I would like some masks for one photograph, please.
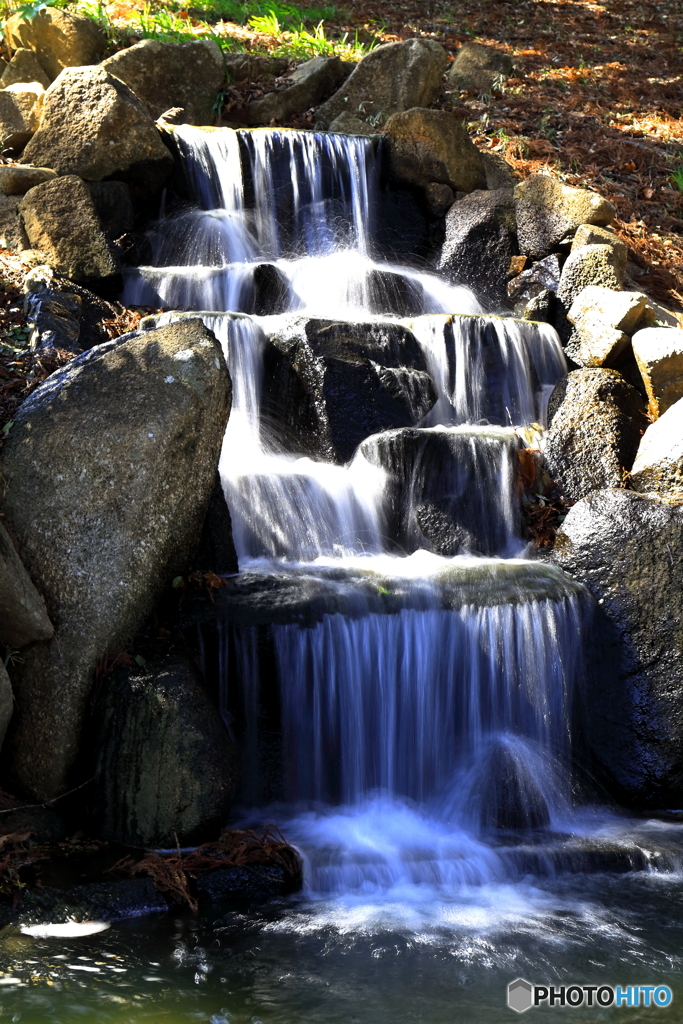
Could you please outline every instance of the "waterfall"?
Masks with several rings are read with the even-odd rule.
[[[152,265],[138,267],[126,280],[127,301],[173,307],[147,324],[155,325],[197,312],[222,343],[233,382],[233,406],[219,465],[241,571],[220,592],[199,633],[207,672],[218,671],[221,713],[243,751],[245,806],[284,800],[278,813],[306,859],[309,892],[345,893],[390,892],[398,885],[446,889],[506,875],[496,836],[566,828],[573,812],[572,714],[583,667],[582,636],[590,602],[560,571],[524,559],[518,464],[526,426],[543,424],[549,393],[567,366],[553,328],[484,314],[471,294],[430,272],[376,261],[376,208],[381,187],[381,143],[376,139],[298,131],[179,128],[173,133],[191,196],[149,230]]]

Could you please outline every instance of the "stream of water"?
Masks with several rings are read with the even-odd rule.
[[[243,750],[244,776],[238,820],[246,824],[276,822],[305,860],[305,891],[261,908],[216,906],[207,917],[130,922],[79,942],[7,937],[0,1017],[25,1021],[182,1021],[349,1024],[491,1022],[513,1018],[505,1003],[507,983],[520,975],[537,984],[671,984],[675,994],[671,1008],[565,1010],[580,1019],[680,1020],[683,833],[674,821],[628,819],[609,806],[577,764],[577,725],[585,679],[584,638],[591,619],[591,598],[560,571],[537,561],[522,537],[517,472],[528,430],[541,430],[550,391],[567,367],[553,328],[486,315],[471,294],[429,272],[379,261],[375,243],[380,157],[377,140],[301,132],[182,129],[174,135],[194,200],[164,216],[149,231],[151,262],[129,273],[123,301],[197,311],[223,344],[235,394],[219,466],[240,566],[241,579],[273,603],[270,618],[228,617],[202,644],[215,646],[221,712]],[[352,389],[361,372],[380,402],[399,402],[394,420],[364,433]],[[273,686],[278,692],[277,767],[265,778],[262,717]],[[310,419],[287,417],[286,387]],[[552,1019],[560,1010],[535,1009],[534,1019]]]

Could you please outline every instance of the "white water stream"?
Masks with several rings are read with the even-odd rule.
[[[379,264],[373,259],[374,217],[379,182],[377,140],[291,131],[211,132],[184,127],[174,133],[196,203],[160,221],[151,231],[152,264],[130,273],[125,301],[199,311],[223,345],[233,382],[233,407],[219,464],[242,574],[279,584],[325,583],[335,600],[326,614],[313,613],[304,599],[293,620],[275,616],[271,626],[227,625],[220,632],[223,710],[230,725],[241,708],[246,803],[258,800],[261,703],[266,675],[279,692],[284,804],[274,812],[307,861],[307,893],[338,908],[363,906],[366,921],[382,907],[432,907],[472,900],[473,885],[490,902],[490,887],[512,877],[498,837],[596,832],[595,820],[576,809],[572,778],[572,718],[575,690],[582,671],[582,629],[589,602],[558,571],[545,576],[540,596],[535,563],[524,563],[515,473],[522,428],[544,421],[547,397],[566,366],[553,328],[485,315],[469,292],[425,271]],[[348,462],[302,452],[263,412],[271,347],[297,344],[317,375],[329,372],[307,325],[313,317],[323,326],[368,324],[386,340],[398,326],[416,340],[424,371],[394,368],[396,385],[408,389],[427,372],[434,392],[430,410],[412,428],[384,431],[363,440]],[[446,515],[460,517],[450,557],[427,552],[425,517]],[[328,402],[317,421],[322,436],[335,408]],[[369,585],[375,596],[368,604],[360,591]],[[391,593],[392,608],[375,607]]]

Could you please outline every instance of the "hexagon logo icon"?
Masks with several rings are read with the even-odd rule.
[[[508,1007],[519,1013],[524,1012],[533,1006],[533,988],[531,984],[522,978],[518,978],[508,985],[508,994],[507,999]]]

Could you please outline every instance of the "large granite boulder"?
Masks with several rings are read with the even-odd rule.
[[[586,677],[581,732],[595,763],[602,771],[603,779],[619,799],[637,806],[679,808],[683,802],[683,526],[683,509],[624,489],[597,491],[575,505],[569,512],[556,539],[553,558],[566,572],[585,585],[596,599],[592,674]]]
[[[160,187],[172,170],[173,160],[156,125],[143,104],[125,84],[101,66],[66,68],[45,93],[40,126],[24,151],[21,162],[53,168],[60,175],[74,174],[88,181],[99,181],[113,176],[135,181],[149,188]]]
[[[17,708],[5,747],[7,773],[16,789],[42,802],[66,790],[79,749],[82,722],[96,667],[107,652],[127,643],[138,630],[170,578],[185,571],[196,545],[213,485],[230,403],[230,381],[219,345],[200,321],[190,319],[119,342],[110,342],[76,358],[34,392],[17,413],[3,452],[3,471],[8,483],[1,509],[19,544],[19,553],[29,574],[45,596],[56,629],[53,641],[26,649],[13,677]]]
[[[509,55],[492,47],[474,42],[468,42],[463,45],[457,53],[448,73],[448,80],[451,85],[460,90],[481,93],[488,93],[496,80],[511,75],[513,68],[513,61]]]
[[[225,62],[221,49],[214,40],[204,39],[181,44],[167,43],[152,39],[145,39],[128,48],[119,51],[101,63],[101,67],[125,83],[142,102],[154,120],[173,107],[183,108],[183,123],[198,125],[210,125],[215,123],[216,115],[214,108],[218,94],[225,84],[226,76]]]
[[[22,199],[19,207],[27,235],[32,247],[44,253],[48,264],[67,277],[80,281],[109,277],[118,272],[119,266],[111,246],[103,233],[94,203],[85,183],[77,175],[69,174],[49,180],[30,189]]]
[[[508,308],[507,280],[511,257],[517,253],[515,214],[512,190],[500,189],[492,191],[475,191],[452,205],[446,217],[446,233],[437,267],[450,281],[470,287],[488,307],[493,309]]]
[[[265,349],[262,388],[262,417],[268,428],[270,443],[283,450],[344,463],[366,437],[386,429],[416,425],[434,404],[436,397],[422,352],[414,336],[408,329],[397,323],[342,323],[293,317],[285,326],[270,335]]]
[[[269,125],[273,122],[280,122],[288,120],[295,114],[304,112],[318,105],[330,95],[350,75],[349,66],[338,57],[317,56],[301,64],[289,75],[288,84],[284,89],[268,93],[261,98],[253,101],[247,106],[247,123]]]
[[[612,204],[596,193],[568,186],[548,175],[534,174],[515,187],[515,199],[520,248],[521,252],[534,258],[541,258],[551,253],[567,236],[572,234],[583,224],[608,225],[613,219],[616,212]]]
[[[37,591],[26,571],[2,522],[0,522],[0,643],[15,648],[21,648],[31,643],[50,639],[54,631],[48,616],[44,600]]]
[[[634,490],[644,492],[657,492],[663,496],[680,502],[683,498],[683,400],[679,400],[647,428],[642,438],[632,470],[630,481]]]
[[[625,473],[631,469],[647,422],[642,397],[619,373],[613,370],[595,368],[572,371],[559,382],[551,395],[548,412],[549,427],[544,449],[545,461],[550,473],[561,485],[565,495],[571,501],[577,501],[593,491],[622,485]]]
[[[453,190],[467,193],[486,187],[486,174],[481,154],[470,138],[461,121],[448,111],[414,108],[391,116],[385,126],[385,137],[388,142],[390,170],[393,179],[398,183],[425,187],[430,183],[446,184]]]
[[[60,8],[46,6],[29,18],[23,13],[14,14],[5,24],[5,38],[12,49],[22,48],[34,51],[42,67],[51,80],[56,78],[65,67],[80,67],[97,63],[107,50],[107,38],[103,29],[91,18],[72,14]]]
[[[374,124],[384,124],[391,115],[415,107],[430,107],[440,91],[442,77],[448,62],[446,51],[436,42],[415,37],[405,41],[385,44],[371,51],[359,64],[338,91],[318,109],[317,116],[321,125],[326,127],[340,114],[346,111]]]
[[[101,837],[136,847],[187,845],[216,837],[226,825],[239,774],[239,760],[227,730],[217,710],[205,692],[199,672],[188,655],[171,654],[140,669],[118,669],[104,691],[96,709],[93,729],[96,734],[96,819]]]
[[[683,397],[683,329],[668,327],[647,327],[636,332],[632,339],[633,352],[648,395],[650,415],[654,418],[660,416]]]

